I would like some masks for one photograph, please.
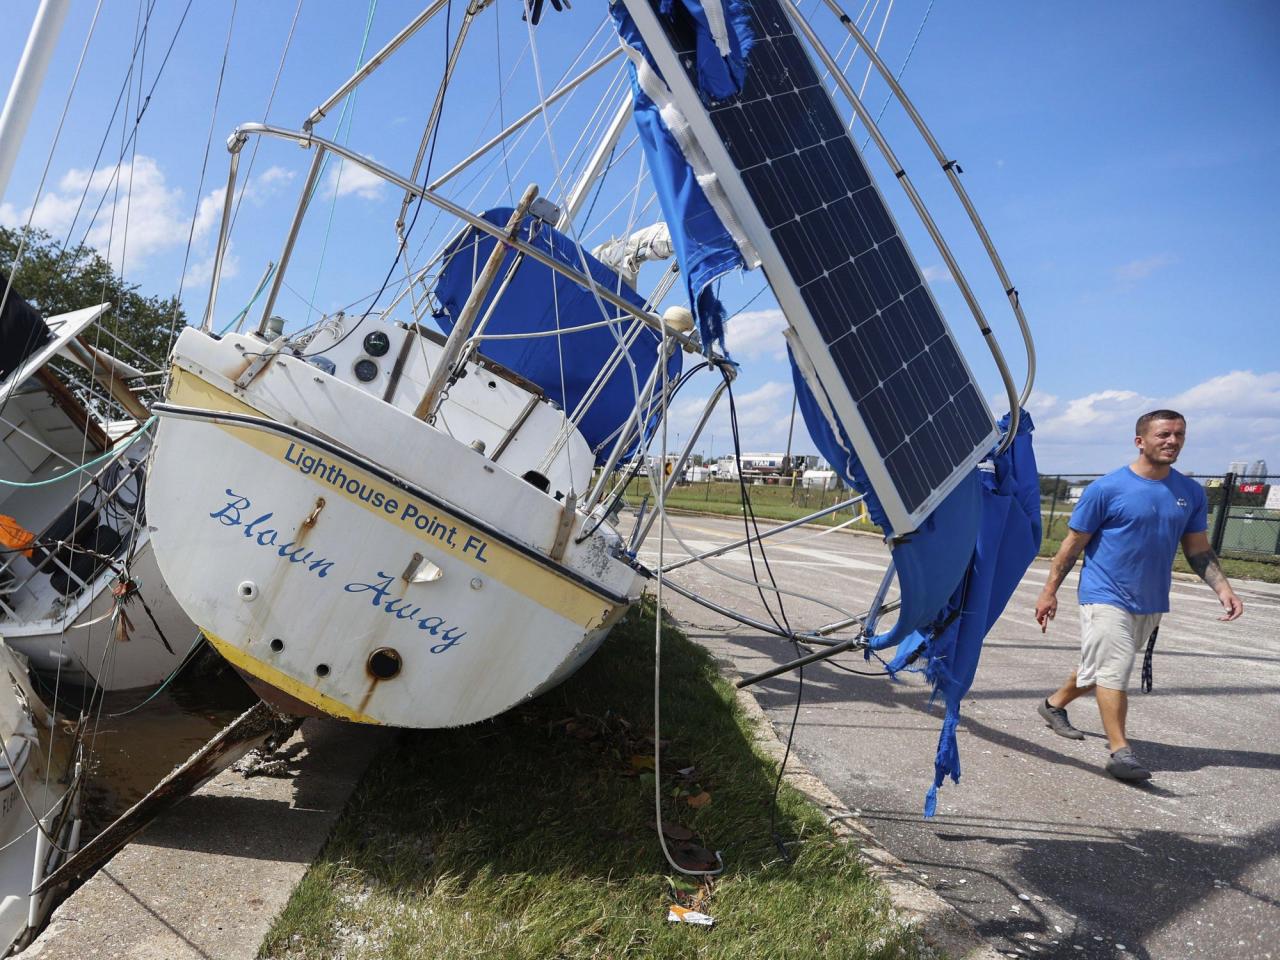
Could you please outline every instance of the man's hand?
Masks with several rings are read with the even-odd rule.
[[[1051,562],[1045,585],[1037,601],[1035,611],[1036,621],[1041,625],[1042,633],[1046,632],[1049,621],[1055,618],[1058,606],[1056,593],[1091,538],[1091,533],[1070,529],[1060,547]]]
[[[1037,601],[1035,611],[1036,621],[1041,625],[1042,633],[1047,632],[1048,623],[1056,617],[1058,602],[1055,593],[1043,591]]]
[[[1242,616],[1244,609],[1243,603],[1235,593],[1228,587],[1225,591],[1219,594],[1219,599],[1226,613],[1218,618],[1219,621],[1226,622],[1233,621]]]

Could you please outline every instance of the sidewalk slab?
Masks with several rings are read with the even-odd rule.
[[[317,854],[369,762],[389,740],[389,731],[330,720],[309,719],[269,760],[280,761],[277,774],[249,776],[228,769],[157,820],[55,910],[49,926],[20,957],[24,960],[124,960],[253,960],[267,932]]]

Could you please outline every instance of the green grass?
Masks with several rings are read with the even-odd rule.
[[[753,512],[757,518],[785,521],[798,519],[826,506],[832,505],[854,495],[846,490],[832,491],[810,490],[781,485],[762,485],[748,487]],[[741,516],[741,490],[736,482],[713,482],[676,486],[665,499],[669,508],[733,516]],[[856,506],[815,520],[814,524],[830,526],[846,522],[861,515],[860,506]],[[631,506],[639,506],[649,488],[646,480],[633,480],[626,490],[626,502]],[[850,528],[870,532],[878,532],[878,528],[869,522],[857,521]]]
[[[768,829],[775,766],[753,748],[753,729],[709,655],[673,628],[663,628],[663,758],[664,820],[692,830],[696,844],[722,852],[727,871],[710,883],[672,885],[673,872],[662,858],[652,823],[652,672],[653,610],[648,603],[631,612],[587,665],[557,690],[492,721],[458,730],[406,732],[368,771],[326,846],[277,920],[259,955],[268,958],[611,958],[916,957],[929,954],[913,934],[891,918],[882,890],[866,873],[851,846],[834,840],[819,810],[783,785],[778,832],[793,842],[794,863],[781,860]],[[666,913],[675,896],[716,917],[713,929],[668,923]],[[711,801],[695,809],[687,799],[706,792]]]

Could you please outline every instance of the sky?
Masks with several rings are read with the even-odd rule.
[[[959,161],[965,183],[1012,277],[1034,333],[1037,366],[1031,411],[1042,472],[1087,473],[1110,471],[1132,457],[1132,421],[1148,409],[1171,406],[1188,417],[1188,442],[1179,465],[1186,472],[1223,473],[1231,461],[1264,459],[1280,474],[1280,314],[1275,295],[1280,154],[1280,8],[1270,2],[999,3],[982,0],[862,0],[847,7],[882,42],[881,49],[949,157]],[[421,8],[407,0],[184,3],[179,0],[104,1],[74,0],[12,178],[0,201],[0,224],[34,223],[59,237],[94,244],[145,294],[181,293],[189,320],[203,317],[228,165],[225,138],[236,124],[265,118],[291,130]],[[576,57],[580,68],[613,48],[601,3],[582,0],[530,31],[515,0],[500,0],[475,19],[445,101],[439,137],[427,149],[433,176],[447,170],[554,87]],[[276,310],[296,329],[340,308],[359,314],[382,287],[381,310],[400,289],[405,267],[394,262],[401,192],[354,166],[332,163],[323,170]],[[464,4],[457,0],[315,128],[403,174],[411,170]],[[475,211],[510,203],[530,179],[559,201],[624,91],[616,61],[568,99],[548,141],[540,115],[506,155],[492,151],[440,190]],[[221,329],[251,300],[268,261],[277,259],[312,156],[290,141],[254,139],[244,150],[238,206],[213,325]],[[783,450],[788,439],[793,393],[781,332],[784,321],[758,271],[725,279],[720,292],[731,313],[727,346],[742,369],[734,388],[743,450]],[[1023,347],[1002,289],[953,193],[902,111],[890,103],[880,123],[976,290],[1020,385],[1026,369]],[[997,417],[1007,409],[1001,382],[953,280],[872,145],[868,151],[873,170]],[[578,231],[585,246],[658,218],[628,129]],[[429,206],[410,208],[412,262],[423,265],[457,227]],[[0,45],[0,85],[13,75],[37,1],[11,0]],[[700,374],[680,394],[670,422],[673,441],[686,437],[716,381]],[[852,48],[817,0],[800,5],[843,64]],[[718,410],[695,449],[709,456],[731,452],[727,410]],[[885,87],[873,78],[863,96],[873,114],[885,103]],[[815,450],[798,418],[791,443],[794,453]],[[844,72],[860,88],[866,60],[859,57]],[[646,267],[640,289],[658,274]]]

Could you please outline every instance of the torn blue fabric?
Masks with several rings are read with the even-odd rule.
[[[714,37],[707,15],[707,4],[698,0],[663,0],[659,12],[664,16],[678,18],[682,8],[686,12],[696,34],[696,54],[698,70],[698,87],[706,100],[725,100],[740,93],[745,82],[749,53],[754,41],[747,4],[741,0],[710,0],[722,9],[726,23],[726,38],[729,48],[727,55],[722,55]]]
[[[715,292],[715,282],[730,271],[746,267],[740,250],[712,207],[677,142],[664,121],[660,107],[642,88],[632,63],[633,114],[658,199],[687,288],[690,306],[697,320],[704,349],[717,345],[723,350],[725,311]],[[698,57],[698,79],[704,98],[725,99],[739,93],[746,74],[746,59],[752,39],[744,4],[739,0],[724,3],[730,28],[731,56],[721,58],[698,0],[666,0],[659,13],[669,18],[673,31],[694,34]],[[654,72],[660,75],[639,32],[622,3],[612,3],[611,10],[621,40],[640,52]]]
[[[572,414],[619,343],[614,330],[604,327],[551,337],[481,341],[480,353],[532,381],[568,414]],[[580,325],[602,319],[599,301],[591,291],[529,257],[522,259],[484,330],[488,334],[530,333]],[[657,361],[661,337],[646,326],[627,350],[632,365],[621,363],[583,415],[579,428],[599,464],[605,461],[619,431],[636,407],[636,390],[644,385]],[[450,332],[496,242],[492,235],[468,228],[448,249],[434,292],[442,308],[434,318],[444,332]],[[566,265],[582,272],[584,257],[592,280],[642,309],[645,301],[604,264],[584,251],[581,256],[572,238],[530,216],[521,225],[521,239]],[[479,314],[483,317],[514,262],[515,250],[508,250],[499,274],[500,281],[488,294]],[[507,224],[512,208],[504,207],[484,212],[483,218],[499,227]],[[682,351],[676,350],[668,361],[667,375],[674,382],[682,370]],[[631,322],[624,314],[619,327],[626,328]],[[606,306],[611,318],[622,312]]]
[[[944,699],[945,713],[937,750],[934,781],[925,798],[924,815],[931,818],[936,812],[937,792],[948,775],[957,783],[961,772],[957,739],[960,706],[974,679],[986,634],[1001,614],[1039,549],[1042,533],[1038,476],[1031,436],[1034,427],[1030,415],[1023,410],[1015,440],[1009,449],[994,460],[994,471],[976,470],[980,478],[980,525],[968,570],[933,625],[896,639],[897,653],[887,667],[891,674],[911,667],[918,660],[924,660],[923,672],[933,687],[933,696]],[[1010,417],[1000,420],[1001,429],[1007,431]],[[907,597],[907,584],[902,582],[902,595]],[[886,642],[877,644],[877,649],[893,645]]]

